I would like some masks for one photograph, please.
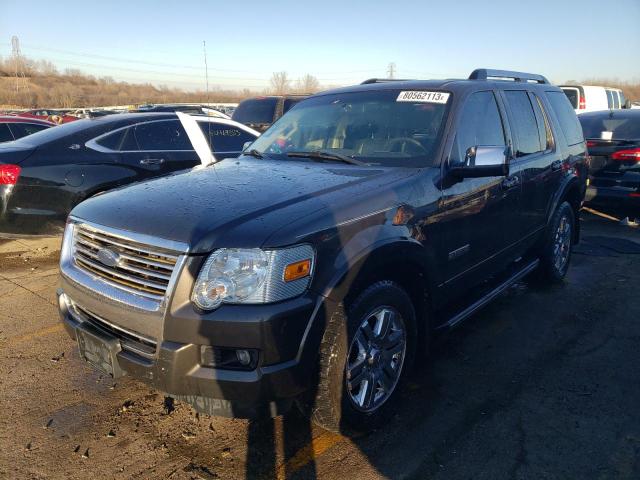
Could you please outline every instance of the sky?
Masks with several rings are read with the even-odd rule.
[[[324,0],[306,4],[300,0],[218,1],[113,0],[98,2],[71,0],[0,0],[0,57],[11,56],[11,36],[18,36],[23,56],[51,61],[61,70],[72,67],[89,74],[131,82],[147,82],[190,90],[205,89],[203,40],[206,44],[209,87],[260,90],[268,86],[271,73],[284,70],[294,80],[308,73],[317,77],[323,86],[354,84],[371,77],[386,77],[390,62],[395,64],[395,78],[464,78],[477,67],[516,70],[543,74],[555,83],[592,78],[605,78],[640,82],[640,0],[538,0],[529,2],[512,0],[435,2],[426,0],[365,1],[361,0]]]

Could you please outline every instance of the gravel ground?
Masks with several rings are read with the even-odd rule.
[[[198,416],[186,404],[166,405],[163,395],[129,378],[115,383],[97,373],[78,358],[76,347],[59,325],[55,303],[59,239],[0,241],[0,478],[84,479],[91,475],[100,478],[225,478],[375,478],[494,479],[640,478],[640,296],[640,230],[583,213],[583,242],[576,250],[566,283],[552,287],[520,283],[456,330],[438,338],[429,361],[420,366],[402,395],[399,412],[385,428],[362,437],[348,438],[311,426],[298,413],[259,422]]]

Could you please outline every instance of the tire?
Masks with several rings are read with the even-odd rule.
[[[571,256],[571,250],[574,232],[576,227],[574,210],[569,203],[565,201],[560,204],[554,213],[545,235],[542,251],[540,255],[540,266],[538,270],[539,278],[544,281],[556,283],[562,281],[566,275],[569,267]]]
[[[318,389],[311,406],[311,416],[313,421],[329,431],[352,431],[363,432],[371,430],[385,420],[397,399],[399,389],[412,365],[415,353],[416,335],[416,325],[415,310],[410,297],[399,285],[390,281],[380,281],[368,287],[345,309],[338,309],[330,319],[324,333],[320,349]]]

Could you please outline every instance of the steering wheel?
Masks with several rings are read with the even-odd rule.
[[[400,152],[405,154],[406,147],[408,144],[419,149],[416,153],[419,154],[426,154],[427,151],[420,142],[415,139],[408,137],[399,137],[389,141],[389,150],[394,152],[394,147],[399,144],[401,144]]]

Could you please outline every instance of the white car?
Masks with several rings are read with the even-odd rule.
[[[568,98],[577,114],[586,112],[612,109],[631,108],[621,89],[601,86],[575,85],[561,85],[560,87]]]

